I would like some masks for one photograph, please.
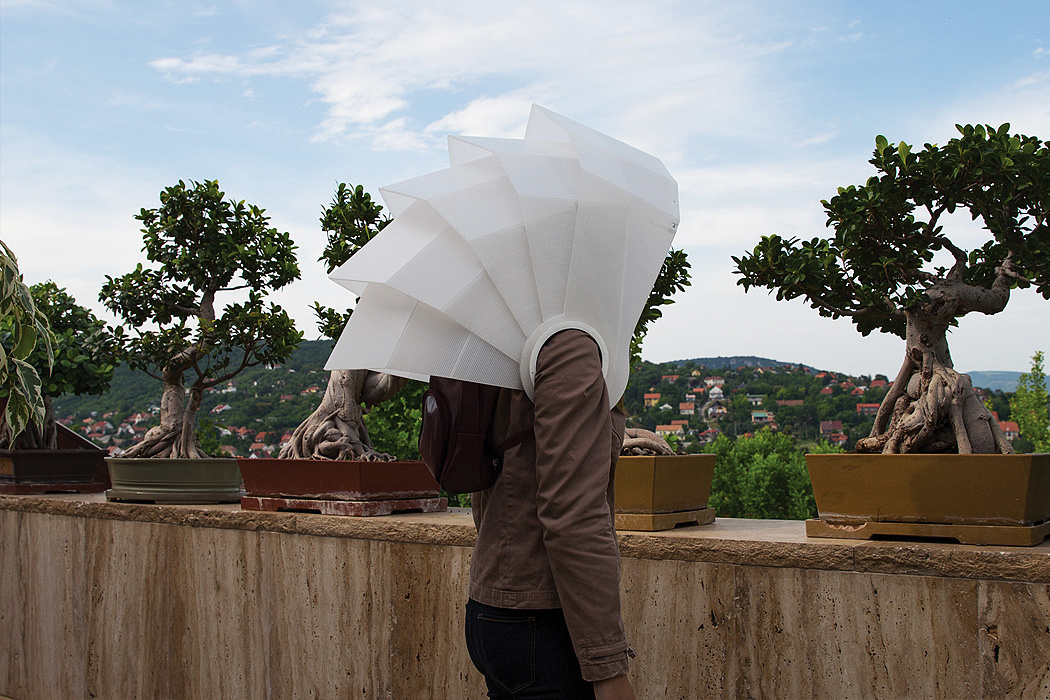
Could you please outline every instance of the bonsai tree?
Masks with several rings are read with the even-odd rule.
[[[107,277],[99,298],[135,331],[123,346],[123,358],[132,366],[164,382],[159,425],[149,430],[142,441],[125,452],[124,457],[206,458],[196,435],[196,417],[204,390],[233,378],[245,368],[263,363],[280,363],[287,359],[302,338],[287,313],[276,304],[266,302],[266,295],[300,277],[290,236],[274,229],[261,208],[225,198],[216,181],[181,182],[160,192],[161,207],[142,210],[135,218],[143,223],[144,251],[153,268],[138,264],[135,270],[117,278]],[[217,314],[217,295],[242,290],[243,301],[227,303]]]
[[[51,399],[62,394],[101,394],[107,390],[112,379],[117,360],[116,351],[120,335],[113,332],[89,310],[77,304],[75,299],[53,282],[49,281],[29,287],[35,306],[48,320],[53,337],[50,349],[41,343],[24,359],[41,377],[40,390],[44,411],[42,418],[33,418],[21,433],[16,435],[5,419],[0,423],[0,447],[19,449],[57,449],[57,431]],[[4,327],[10,324],[5,316]]]
[[[407,379],[368,370],[335,370],[330,373],[326,390],[317,409],[298,426],[280,452],[280,458],[306,458],[340,460],[389,461],[396,457],[375,450],[363,419],[369,408],[392,397],[406,385]],[[320,223],[329,240],[319,259],[330,273],[345,262],[389,223],[390,218],[382,214],[383,208],[361,187],[339,183],[331,205],[323,209]],[[315,302],[314,309],[318,317],[320,332],[333,341],[338,338],[353,311],[341,312]]]
[[[840,188],[836,197],[822,203],[835,236],[804,241],[765,235],[753,251],[733,260],[745,291],[753,286],[776,290],[778,300],[802,297],[824,317],[849,317],[864,336],[875,330],[897,334],[905,339],[905,359],[877,414],[870,436],[857,441],[856,451],[891,453],[938,452],[980,453],[1013,452],[998,425],[974,393],[969,378],[954,371],[945,334],[958,318],[972,312],[995,314],[1006,308],[1012,288],[1034,287],[1045,298],[1050,298],[1050,233],[1046,220],[1050,197],[1050,147],[1037,137],[1010,134],[1008,123],[999,127],[957,126],[960,135],[941,147],[929,144],[915,154],[906,143],[892,144],[879,135],[871,162],[878,172],[863,185]],[[966,210],[986,231],[986,241],[968,250],[959,244],[957,222],[947,219],[955,210]]]
[[[42,422],[46,416],[40,376],[30,357],[39,344],[45,357],[49,370],[54,361],[52,339],[47,318],[37,307],[32,294],[19,272],[16,258],[7,245],[0,241],[0,264],[3,268],[0,283],[0,437],[6,445],[18,437],[29,424]]]

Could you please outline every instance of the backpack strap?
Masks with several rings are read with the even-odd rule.
[[[525,441],[533,436],[533,428],[530,427],[509,437],[496,446],[495,450],[497,454],[501,456],[507,450]]]

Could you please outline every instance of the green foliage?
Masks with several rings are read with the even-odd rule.
[[[1032,358],[1031,372],[1023,374],[1019,377],[1016,390],[1009,402],[1011,419],[1017,423],[1020,434],[1031,446],[1033,452],[1050,452],[1050,412],[1048,412],[1048,394],[1043,364],[1044,356],[1043,351],[1037,351]]]
[[[685,251],[671,249],[665,259],[660,272],[649,295],[644,309],[637,322],[630,346],[631,365],[640,361],[641,347],[650,323],[662,317],[661,307],[673,303],[673,295],[690,285],[690,266]]]
[[[17,265],[17,260],[7,245],[0,241],[0,263],[3,269],[0,290],[0,401],[3,407],[2,421],[10,432],[11,441],[31,423],[42,423],[45,413],[43,388],[41,378],[37,368],[46,365],[49,371],[54,363],[54,340],[45,312],[38,307],[30,289],[24,282]],[[34,362],[34,352],[40,357],[39,361]]]
[[[428,386],[424,383],[410,380],[400,392],[390,399],[370,408],[367,417],[368,433],[376,450],[394,455],[401,460],[421,460],[418,445],[419,432],[422,420],[422,396]]]
[[[199,386],[206,387],[228,380],[246,367],[262,363],[279,363],[288,357],[301,338],[288,314],[278,305],[264,303],[267,292],[282,288],[300,276],[290,236],[271,227],[262,208],[227,199],[216,181],[180,182],[160,193],[161,207],[142,211],[136,218],[144,223],[144,253],[155,268],[136,267],[134,271],[117,278],[108,276],[99,296],[106,306],[130,325],[136,334],[124,344],[124,357],[131,366],[158,377],[158,370],[181,367],[194,373]],[[247,301],[227,304],[217,317],[214,307],[218,293],[247,289]],[[231,365],[236,352],[240,362]]]
[[[798,520],[816,516],[816,507],[803,454],[789,436],[763,428],[752,437],[743,437],[732,440],[723,435],[704,448],[703,452],[718,455],[709,503],[720,517],[730,517]],[[841,451],[821,443],[813,452],[836,452]]]
[[[38,346],[29,358],[29,362],[38,369],[42,378],[42,394],[53,397],[65,394],[101,394],[108,389],[117,361],[118,345],[122,338],[122,329],[111,330],[88,309],[76,303],[74,298],[52,281],[32,285],[31,291],[38,308],[47,316],[54,336],[53,359],[49,370],[49,359],[46,349]]]
[[[1050,299],[1050,232],[1045,221],[1050,204],[1050,147],[1037,137],[1009,134],[1009,127],[957,126],[961,136],[940,147],[929,144],[915,154],[903,141],[895,146],[879,135],[871,163],[879,173],[862,185],[839,188],[837,196],[822,203],[835,236],[804,241],[765,235],[751,253],[733,259],[744,290],[754,286],[776,291],[777,300],[804,297],[823,317],[849,316],[863,335],[876,330],[905,336],[905,311],[913,311],[930,302],[927,292],[936,286],[961,285],[982,289],[1034,286],[1039,294]],[[988,231],[988,240],[969,252],[956,245],[944,231],[942,217],[963,208]],[[961,302],[947,312],[954,319],[978,308]],[[955,261],[950,269],[934,264],[935,254],[943,250]]]
[[[331,205],[323,209],[320,221],[321,229],[326,232],[328,241],[319,261],[324,262],[329,273],[348,261],[358,250],[390,223],[391,219],[382,213],[383,206],[373,201],[361,185],[355,186],[339,183]],[[341,312],[315,302],[313,307],[318,319],[319,330],[325,336],[332,339],[338,338],[349,319],[352,311]]]

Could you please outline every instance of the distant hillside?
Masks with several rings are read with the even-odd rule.
[[[965,373],[970,376],[973,386],[986,389],[1002,391],[1006,393],[1013,393],[1016,389],[1018,379],[1022,373],[1014,371],[973,371]]]
[[[743,367],[778,367],[786,365],[802,366],[814,373],[819,370],[809,365],[799,365],[761,357],[751,356],[736,356],[724,357],[715,357],[687,359],[673,361],[665,364],[681,367],[689,363],[715,370]],[[1013,393],[1016,389],[1017,381],[1022,372],[1010,371],[974,371],[965,373],[970,376],[974,387]]]
[[[738,356],[720,357],[710,358],[699,358],[678,360],[668,363],[680,367],[690,363],[710,369],[720,369],[744,367],[778,367],[790,364],[800,366],[795,363],[787,363],[775,360],[753,356]],[[805,365],[800,365],[809,370],[815,371],[815,368]]]

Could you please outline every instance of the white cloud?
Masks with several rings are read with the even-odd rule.
[[[680,148],[690,129],[672,135],[659,125],[690,123],[697,132],[743,132],[775,109],[770,102],[756,102],[756,94],[775,95],[776,85],[761,86],[755,66],[761,56],[784,50],[791,42],[764,40],[749,26],[728,27],[716,7],[683,12],[681,6],[665,3],[642,8],[626,4],[591,1],[568,4],[550,1],[510,7],[474,2],[437,10],[397,3],[338,13],[314,29],[273,46],[236,55],[210,53],[157,59],[150,64],[172,81],[238,75],[304,78],[328,107],[316,134],[322,140],[359,136],[381,124],[386,138],[376,144],[386,149],[397,143],[413,148],[427,132],[456,125],[490,134],[506,134],[523,120],[509,114],[513,105],[542,101],[591,123],[599,122],[588,111],[615,98],[619,103],[614,124],[597,124],[627,140],[644,133],[653,146],[670,150]],[[463,90],[467,106],[433,114],[423,122],[403,118],[409,110],[425,113],[434,92],[453,94]],[[407,133],[395,138],[391,129],[401,125]],[[490,81],[499,82],[496,91],[482,87]]]
[[[484,97],[473,100],[463,108],[445,115],[425,127],[424,132],[429,135],[438,135],[443,138],[445,134],[484,134],[496,137],[519,138],[523,136],[530,107],[533,102],[544,102],[544,88],[537,86],[532,88],[515,91],[496,97]]]

